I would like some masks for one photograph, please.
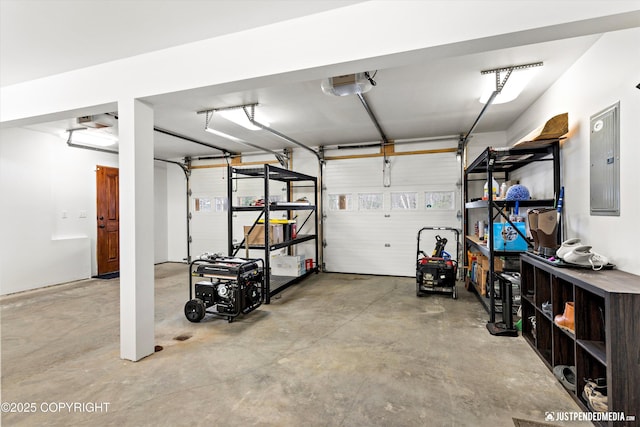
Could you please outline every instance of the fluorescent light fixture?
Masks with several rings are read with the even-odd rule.
[[[241,143],[245,142],[239,138],[233,136],[220,131],[218,131],[207,126],[206,128],[205,126],[205,131],[210,133],[216,135],[234,142]]]
[[[260,130],[261,128],[252,124],[249,120],[243,108],[233,108],[229,109],[222,109],[215,112],[226,119],[249,130]],[[269,126],[269,122],[266,121],[261,117],[260,121],[254,118],[254,120],[266,126]]]
[[[507,103],[516,99],[537,72],[539,68],[528,68],[524,69],[514,69],[501,91],[495,98],[492,103],[497,104]],[[481,103],[486,104],[492,94],[496,89],[496,73],[482,74],[483,84],[482,94],[479,100]]]
[[[286,161],[287,157],[282,154],[254,144],[248,142],[241,139],[217,130],[213,129],[209,126],[210,121],[207,121],[205,127],[205,131],[210,133],[240,144],[271,153],[271,154],[275,155],[278,160],[283,167],[286,167],[287,162]],[[207,120],[209,120],[209,116],[207,113]]]
[[[67,131],[63,137],[71,142],[101,147],[106,147],[114,145],[118,142],[118,136],[100,130],[90,129],[79,129]]]

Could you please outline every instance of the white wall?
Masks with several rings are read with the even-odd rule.
[[[506,132],[486,132],[484,133],[474,133],[471,137],[467,149],[467,165],[472,163],[487,147],[503,147],[507,145],[507,136]],[[490,106],[487,114],[490,114]]]
[[[593,245],[594,251],[608,256],[619,269],[640,275],[640,259],[637,247],[640,236],[637,218],[640,212],[640,168],[637,163],[640,158],[640,91],[634,87],[640,82],[640,28],[605,34],[535,103],[508,129],[508,140],[514,142],[528,132],[538,127],[554,115],[565,112],[569,113],[570,136],[562,145],[562,180],[565,187],[564,214],[567,238],[580,238],[584,243]],[[590,117],[620,100],[620,173],[621,177],[620,216],[589,216],[589,168]],[[534,186],[538,185],[530,176],[541,178],[541,173],[534,168],[522,180],[523,184]]]
[[[63,140],[54,135],[23,128],[0,129],[0,132],[0,216],[0,295],[86,278],[96,274],[96,206],[95,165],[118,167],[118,155],[68,147]],[[167,219],[166,173],[164,164],[155,165],[155,262],[167,261]]]

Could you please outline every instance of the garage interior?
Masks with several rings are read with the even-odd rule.
[[[513,425],[512,419],[543,420],[545,410],[576,411],[576,405],[525,343],[489,335],[485,330],[486,313],[472,293],[463,292],[457,301],[449,297],[417,300],[410,278],[328,273],[314,276],[282,293],[269,304],[229,324],[221,319],[191,324],[183,316],[185,267],[175,262],[156,266],[156,342],[164,349],[133,365],[118,358],[118,281],[94,279],[33,292],[27,299],[19,296],[3,300],[3,323],[13,326],[11,333],[3,331],[3,399],[22,401],[36,399],[76,402],[111,402],[107,413],[3,414],[3,422],[13,425],[84,425],[88,424],[171,425],[224,423],[234,425]],[[66,316],[32,316],[29,322],[22,322],[24,311],[66,312]],[[51,331],[46,338],[23,338],[37,336],[43,328]],[[105,288],[96,299],[92,290],[96,285]],[[71,319],[84,326],[68,330]],[[491,355],[499,344],[499,363]]]
[[[637,425],[640,414],[639,341],[640,265],[635,254],[638,171],[634,167],[640,110],[640,7],[636,1],[553,2],[301,1],[116,2],[2,1],[0,172],[1,217],[0,280],[3,423],[14,425],[176,425],[221,422],[228,425]],[[572,266],[553,255],[570,238],[607,257],[601,265]],[[530,214],[554,219],[552,258],[540,247]],[[229,258],[248,260],[256,284],[249,293]],[[434,289],[423,271],[456,267],[450,282]],[[598,377],[607,382],[603,404],[584,393]],[[511,225],[524,248],[507,249],[505,229]],[[553,318],[566,315],[575,302],[575,328]],[[504,198],[517,185],[527,190],[526,198]],[[555,367],[573,368],[573,380],[558,377]],[[494,177],[498,188],[483,199],[483,186]],[[611,135],[612,149],[599,149],[600,135]],[[445,237],[444,255],[430,252]],[[102,137],[102,145],[84,141],[85,135]],[[78,403],[74,411],[62,403]]]

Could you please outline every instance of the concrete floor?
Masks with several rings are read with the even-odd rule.
[[[182,310],[188,297],[186,265],[169,263],[156,266],[156,342],[165,349],[136,363],[119,359],[119,280],[87,280],[1,298],[2,341],[2,402],[14,402],[13,409],[36,409],[31,413],[7,413],[3,404],[2,425],[35,426],[115,425],[120,426],[248,425],[269,426],[513,426],[512,417],[544,422],[545,412],[580,411],[578,407],[522,338],[492,337],[485,329],[487,316],[474,295],[461,288],[458,301],[443,295],[416,298],[414,279],[336,274],[318,274],[287,290],[252,313],[231,323],[211,317],[196,325],[187,321]],[[68,409],[57,402],[85,404]],[[106,402],[99,411],[89,404]]]

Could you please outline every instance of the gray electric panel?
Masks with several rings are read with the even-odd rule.
[[[619,102],[589,118],[590,119],[590,215],[611,216],[620,216],[620,165],[619,120]]]

